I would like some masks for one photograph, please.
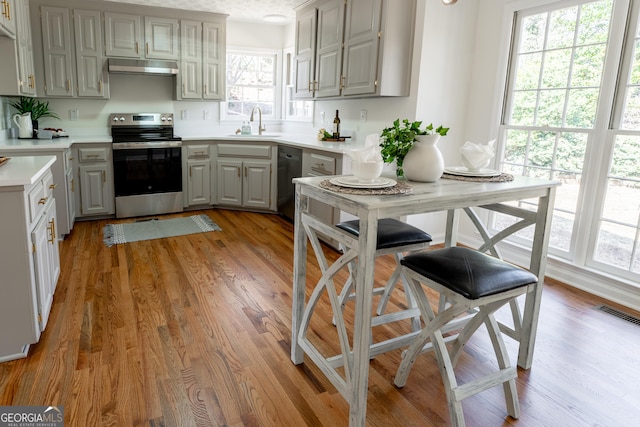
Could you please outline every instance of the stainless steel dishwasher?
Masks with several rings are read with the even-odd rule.
[[[295,204],[294,185],[292,179],[302,176],[302,149],[280,145],[278,147],[278,181],[277,206],[279,214],[293,221],[295,210]]]

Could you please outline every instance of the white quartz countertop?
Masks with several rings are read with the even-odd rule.
[[[0,154],[9,155],[11,151],[20,151],[29,150],[35,152],[40,151],[63,150],[70,147],[73,143],[109,143],[113,141],[110,136],[105,136],[101,137],[65,137],[50,139],[10,139],[0,140]]]
[[[279,136],[262,135],[264,136],[254,135],[245,136],[241,135],[234,136],[230,135],[218,136],[213,136],[181,137],[185,143],[201,141],[232,142],[250,143],[248,142],[273,142],[278,144],[302,148],[314,149],[334,153],[344,153],[346,150],[364,148],[364,141],[352,141],[348,139],[343,142],[319,141],[315,136],[288,134],[283,133]]]
[[[11,158],[6,162],[0,166],[0,187],[19,186],[24,186],[33,184],[39,180],[56,160],[56,156],[26,156]]]
[[[346,150],[364,148],[364,141],[353,141],[349,139],[343,142],[319,141],[315,135],[302,135],[282,133],[277,135],[252,135],[246,136],[236,135],[209,135],[182,137],[183,142],[187,143],[200,141],[231,142],[247,143],[254,142],[273,142],[278,144],[302,148],[306,148],[335,153],[344,153]],[[110,135],[85,137],[70,135],[70,136],[48,140],[42,139],[10,139],[0,140],[0,155],[10,156],[11,151],[33,151],[35,155],[39,151],[63,150],[79,143],[111,143],[112,139]]]

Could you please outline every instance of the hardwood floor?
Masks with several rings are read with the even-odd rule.
[[[342,426],[348,425],[348,405],[311,362],[296,367],[290,360],[292,261],[292,224],[275,215],[209,209],[205,213],[221,227],[221,231],[106,247],[102,241],[102,227],[111,221],[79,222],[61,245],[62,270],[49,323],[40,342],[32,346],[28,358],[0,364],[0,405],[63,405],[67,426]],[[551,281],[545,287],[533,368],[519,371],[520,420],[507,418],[501,387],[495,388],[463,401],[468,426],[635,426],[640,418],[640,327],[592,308],[603,300]],[[400,349],[377,357],[371,363],[367,419],[370,426],[447,426],[449,418],[439,373],[432,354],[422,354],[403,389],[397,389],[392,383],[400,358]],[[488,359],[490,342],[482,335],[473,338],[459,364],[460,381],[473,377],[474,370],[494,361]],[[329,351],[337,352],[329,305],[325,299],[311,327],[320,344]],[[374,338],[392,335],[407,325],[375,328]],[[376,277],[387,277],[393,265],[390,258],[380,260]],[[398,290],[390,302],[392,309],[402,308],[403,295]],[[317,280],[318,270],[310,250],[308,274]],[[507,338],[511,359],[515,360],[516,344]]]

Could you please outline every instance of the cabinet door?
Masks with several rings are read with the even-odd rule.
[[[313,94],[315,54],[316,37],[317,9],[314,8],[306,12],[299,14],[296,18],[296,31],[295,35],[296,41],[295,45],[294,70],[295,74],[294,89],[294,96],[299,99],[312,98]]]
[[[188,160],[188,201],[189,205],[196,205],[209,204],[211,200],[210,177],[210,160]]]
[[[92,165],[79,165],[81,212],[83,215],[106,214],[113,213],[113,194],[108,183],[109,176],[108,165],[104,163]]]
[[[341,91],[342,49],[345,8],[343,0],[334,0],[320,6],[318,10],[316,53],[316,70],[315,74],[317,84],[315,88],[315,98],[323,97],[336,96],[340,95]]]
[[[351,95],[374,94],[376,90],[376,80],[379,43],[379,37],[382,7],[382,0],[352,0],[347,3],[344,43],[343,89],[342,95]]]
[[[115,13],[105,13],[105,48],[106,56],[142,58],[143,54],[143,50],[141,45],[142,35],[142,19],[140,16]]]
[[[220,204],[235,206],[242,206],[242,161],[236,160],[229,160],[226,159],[217,161],[217,203]]]
[[[69,229],[71,230],[75,221],[76,215],[76,186],[75,177],[73,169],[69,168],[66,173],[67,206],[68,215],[69,219]]]
[[[170,59],[177,60],[179,55],[179,35],[178,37],[179,25],[177,19],[150,17],[145,17],[145,57],[151,59]]]
[[[47,217],[43,215],[38,221],[31,234],[31,240],[33,247],[33,261],[35,273],[37,302],[38,314],[40,330],[44,330],[47,322],[53,298],[53,286],[52,282],[49,249],[49,241],[51,238],[49,235]]]
[[[58,225],[56,210],[56,200],[52,198],[45,212],[47,233],[47,237],[48,249],[47,254],[49,258],[51,293],[53,296],[60,274],[60,265],[59,244],[57,236],[57,223]]]
[[[20,86],[19,90],[22,95],[36,95],[35,74],[33,52],[33,45],[32,40],[28,1],[21,1],[15,4],[15,10],[17,29],[16,27],[17,40]]]
[[[244,174],[242,191],[243,195],[243,206],[252,208],[267,209],[270,207],[271,195],[271,161],[266,161],[254,160],[252,161],[245,161],[243,164]]]
[[[203,98],[213,100],[224,100],[225,96],[225,68],[226,64],[225,51],[225,35],[222,24],[210,23],[203,23],[203,78],[204,82],[203,93]]]
[[[102,31],[101,22],[101,13],[98,11],[74,10],[75,47],[78,83],[78,96],[85,97],[105,97],[105,93],[106,73],[104,67]]]
[[[1,8],[0,19],[0,34],[12,38],[16,38],[16,21],[14,4],[14,0],[2,0],[0,4]]]
[[[203,87],[202,82],[203,71],[202,50],[202,23],[200,22],[181,20],[181,65],[179,74],[181,81],[181,88],[178,89],[182,99],[202,99],[202,91]]]
[[[69,9],[57,7],[42,6],[41,11],[44,62],[45,74],[45,92],[47,96],[70,97],[74,95],[73,87],[72,60],[70,17]]]

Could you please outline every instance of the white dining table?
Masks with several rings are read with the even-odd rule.
[[[452,179],[441,179],[433,183],[405,182],[412,188],[405,194],[351,194],[326,185],[330,177],[307,177],[295,179],[294,260],[291,358],[294,364],[302,364],[305,356],[311,359],[347,401],[350,407],[349,426],[365,426],[370,358],[380,353],[408,345],[414,334],[395,338],[381,344],[371,344],[372,314],[374,271],[378,220],[386,217],[401,218],[408,215],[447,211],[445,246],[456,245],[460,215],[466,213],[484,241],[478,250],[500,257],[500,249],[496,245],[506,237],[528,226],[533,226],[533,235],[530,251],[530,263],[526,267],[540,279],[534,291],[526,295],[523,312],[519,312],[516,303],[513,326],[501,325],[501,331],[519,341],[518,364],[523,369],[531,368],[539,315],[555,191],[560,182],[517,176],[510,182],[471,182]],[[315,307],[323,294],[330,297],[341,353],[336,355],[326,355],[313,343],[308,334]],[[334,275],[355,259],[355,265],[355,311],[351,341],[347,332],[334,282]],[[353,215],[359,219],[359,236],[351,235],[313,215],[309,208],[311,199],[321,202]],[[480,213],[483,209],[515,217],[515,222],[504,230],[492,233]],[[319,235],[332,238],[348,249],[331,265],[326,261]],[[306,276],[308,243],[312,246],[323,275],[318,283],[309,283]],[[306,293],[308,286],[312,291],[307,300]],[[516,203],[526,200],[532,203]]]

